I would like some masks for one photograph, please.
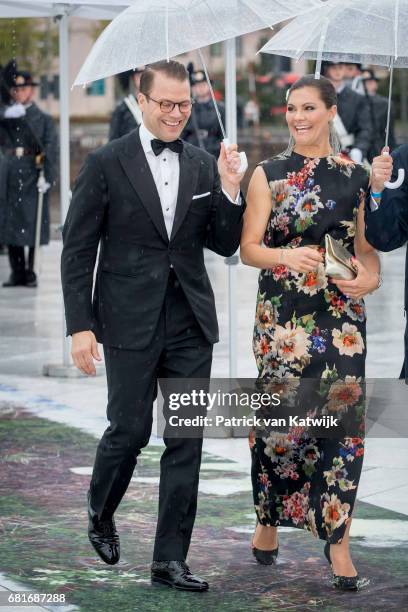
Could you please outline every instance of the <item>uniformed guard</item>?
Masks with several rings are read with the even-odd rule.
[[[220,150],[220,146],[223,136],[219,123],[212,99],[210,90],[204,71],[191,71],[190,78],[194,102],[190,119],[185,129],[182,134],[182,138],[194,145],[204,149],[213,155],[218,158]],[[225,111],[223,103],[218,103],[218,107],[222,120],[225,125]]]
[[[355,162],[360,163],[367,158],[368,152],[371,144],[373,127],[372,125],[369,106],[366,97],[358,93],[347,86],[345,79],[345,64],[341,62],[322,61],[321,73],[331,81],[335,88],[337,93],[337,113],[333,123],[342,145],[342,150]]]
[[[57,139],[53,120],[33,102],[34,88],[38,85],[28,71],[18,70],[13,60],[1,72],[0,139],[1,158],[2,194],[0,201],[0,243],[7,244],[11,269],[9,280],[3,283],[3,287],[27,286],[37,287],[37,276],[34,270],[35,259],[38,255],[35,250],[37,232],[37,245],[46,245],[49,241],[49,209],[48,204],[49,188],[53,183],[56,175]],[[37,227],[37,212],[42,209],[41,220]],[[28,247],[28,256],[26,260],[25,247]]]
[[[373,127],[372,143],[368,153],[368,159],[371,163],[374,157],[379,156],[384,146],[386,132],[388,113],[388,98],[378,94],[378,88],[379,80],[375,73],[372,69],[365,69],[362,74],[362,77],[367,97],[369,104]],[[398,146],[396,140],[394,132],[394,127],[395,119],[393,110],[391,107],[388,144],[392,151]]]
[[[128,133],[141,124],[142,120],[142,114],[137,101],[136,97],[139,92],[141,74],[146,66],[142,66],[121,74],[119,80],[123,88],[128,91],[128,95],[118,104],[112,114],[109,132],[109,140],[111,141],[120,137]],[[130,85],[132,81],[134,91],[129,93]]]

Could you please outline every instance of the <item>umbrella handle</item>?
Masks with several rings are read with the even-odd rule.
[[[239,167],[237,171],[238,174],[244,173],[247,169],[248,168],[248,164],[247,157],[245,152],[239,152],[239,154],[241,162]],[[230,143],[228,138],[224,138],[223,142],[225,147],[226,147],[227,149],[230,144]]]
[[[401,167],[398,171],[398,178],[394,181],[393,182],[389,181],[384,182],[384,187],[390,189],[396,189],[400,187],[404,181],[405,179],[405,170]],[[385,151],[381,154],[385,155],[389,155],[390,154],[386,151]]]
[[[385,187],[389,189],[396,189],[400,187],[404,181],[405,179],[405,170],[401,167],[398,171],[398,177],[395,182],[386,181],[384,184]]]

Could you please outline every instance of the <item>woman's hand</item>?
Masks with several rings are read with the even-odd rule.
[[[313,271],[317,268],[319,263],[323,263],[323,256],[319,251],[310,247],[300,247],[292,249],[282,249],[280,261],[281,264],[286,266],[296,272],[305,273]]]
[[[378,273],[368,271],[367,269],[360,261],[353,257],[352,260],[354,265],[357,269],[357,277],[353,280],[349,281],[337,279],[330,279],[331,282],[337,286],[340,291],[348,297],[350,297],[355,300],[358,300],[378,288],[379,281],[379,277]]]

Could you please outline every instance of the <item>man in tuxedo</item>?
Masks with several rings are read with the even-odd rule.
[[[191,95],[188,74],[182,63],[162,61],[149,66],[142,75],[138,102],[143,113],[143,123],[139,128],[90,154],[77,179],[63,232],[62,279],[68,335],[72,335],[72,354],[75,365],[85,374],[95,374],[94,360],[100,360],[96,342],[103,343],[108,385],[107,417],[110,423],[98,445],[88,498],[89,538],[97,553],[106,563],[115,564],[119,559],[119,540],[113,515],[127,489],[139,454],[148,443],[152,425],[152,408],[159,378],[188,378],[209,379],[213,344],[218,341],[218,328],[213,293],[204,263],[204,246],[223,256],[231,256],[239,246],[245,204],[240,193],[239,155],[235,144],[227,150],[223,147],[218,162],[208,153],[178,139],[191,113]],[[206,591],[208,583],[191,573],[186,562],[196,511],[202,437],[178,438],[164,436],[165,449],[161,458],[158,520],[151,572],[152,582],[192,591]],[[94,268],[99,244],[100,248],[93,298],[92,293]]]
[[[368,197],[365,208],[366,238],[371,245],[379,250],[388,252],[403,246],[408,240],[408,145],[402,145],[390,155],[380,155],[374,158],[372,165],[372,171],[371,192]],[[384,189],[384,182],[388,180],[396,180],[400,168],[405,169],[405,180],[399,189]],[[400,377],[405,379],[408,385],[408,322],[404,334],[405,352],[405,357]],[[408,256],[407,254],[405,269],[405,299],[404,308],[406,313],[408,306]]]

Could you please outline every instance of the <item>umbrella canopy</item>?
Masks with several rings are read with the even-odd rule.
[[[276,34],[261,48],[260,52],[282,55],[297,59],[307,59],[354,62],[387,66],[404,67],[408,66],[408,0],[329,0],[306,14],[296,18]]]
[[[390,80],[387,123],[385,139],[385,145],[388,146],[393,74],[394,67],[408,67],[408,39],[406,35],[408,24],[408,0],[328,0],[317,10],[312,10],[301,17],[297,17],[261,48],[260,52],[283,55],[296,59],[313,59],[317,61],[316,78],[320,77],[321,60],[344,62],[352,62],[390,66]],[[399,188],[404,180],[404,170],[400,169],[397,180],[393,183],[386,181],[385,186],[391,189]]]
[[[267,27],[294,16],[320,4],[320,0],[225,0],[175,0],[170,4],[168,0],[138,0],[112,21],[98,38],[73,84],[81,85],[131,69],[138,65],[142,65],[175,56],[202,47]]]
[[[48,17],[58,15],[65,11],[70,15],[90,19],[112,19],[132,3],[133,0],[46,0],[0,0],[0,17],[5,18],[34,17]]]

